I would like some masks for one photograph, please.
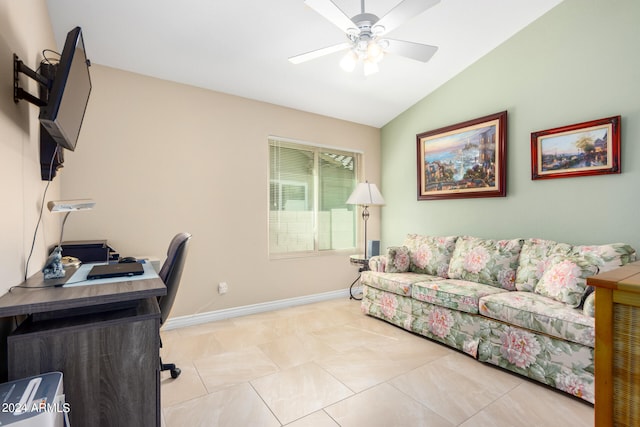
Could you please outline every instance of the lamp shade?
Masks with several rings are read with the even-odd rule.
[[[384,205],[385,203],[383,198],[376,185],[365,182],[363,183],[359,183],[348,199],[347,198],[346,204],[350,204],[366,206]]]
[[[96,202],[91,199],[77,199],[75,200],[70,200],[52,201],[48,202],[48,207],[51,212],[68,212],[82,210],[87,210],[91,209],[95,206]]]

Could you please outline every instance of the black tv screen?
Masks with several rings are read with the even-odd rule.
[[[43,126],[57,144],[71,151],[75,149],[92,87],[89,71],[89,63],[87,59],[82,34],[80,27],[76,27],[68,33],[48,96],[47,105],[41,108],[39,118]]]

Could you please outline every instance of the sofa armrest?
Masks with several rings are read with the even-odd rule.
[[[588,316],[593,317],[595,317],[595,292],[591,292],[586,298],[583,304],[583,313]]]
[[[369,259],[369,270],[372,271],[381,272],[385,272],[386,269],[387,259],[386,255],[377,255],[379,256],[374,256],[370,258]]]

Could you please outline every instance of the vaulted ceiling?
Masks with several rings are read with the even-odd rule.
[[[377,127],[381,127],[562,1],[554,0],[444,0],[389,33],[389,37],[438,46],[438,51],[428,63],[388,54],[383,58],[378,73],[364,77],[361,67],[349,74],[337,66],[343,54],[338,52],[307,62],[295,65],[288,61],[289,57],[345,41],[344,33],[300,0],[92,0],[47,0],[58,49],[62,48],[66,33],[75,26],[82,26],[88,56],[94,63],[177,82]],[[366,0],[365,11],[381,17],[398,4],[400,0]],[[349,18],[361,12],[361,0],[332,0]]]

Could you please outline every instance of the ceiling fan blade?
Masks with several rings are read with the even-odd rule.
[[[438,47],[429,45],[405,41],[390,39],[383,39],[388,42],[388,46],[384,50],[389,53],[406,57],[423,62],[428,62],[438,49]]]
[[[359,32],[357,25],[340,9],[334,4],[332,0],[305,0],[305,4],[314,10],[346,33],[350,30],[356,30],[358,34]]]
[[[321,57],[322,56],[326,55],[346,49],[352,46],[349,42],[344,42],[339,44],[319,49],[302,54],[298,55],[288,58],[290,62],[294,64],[298,64]]]
[[[376,22],[375,26],[380,26],[384,27],[383,34],[391,31],[410,19],[425,11],[429,8],[440,2],[440,0],[404,0]]]

